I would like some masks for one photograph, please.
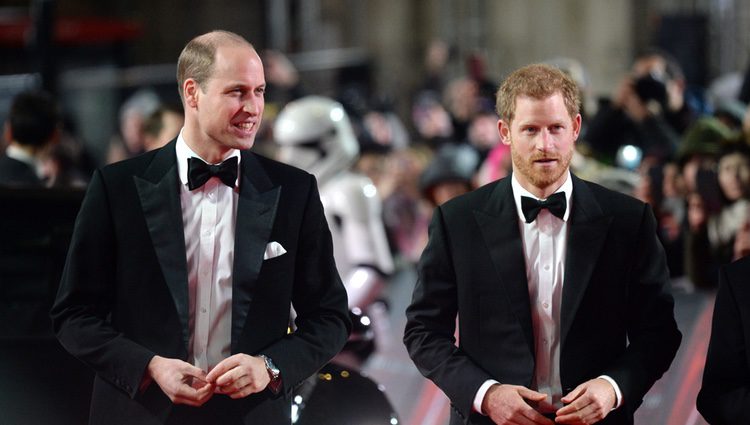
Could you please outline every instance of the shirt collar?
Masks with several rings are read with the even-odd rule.
[[[11,142],[6,148],[5,153],[7,157],[14,159],[23,163],[31,167],[34,172],[40,179],[45,178],[41,170],[39,162],[33,155],[19,146]]]
[[[511,177],[511,185],[516,206],[516,210],[520,220],[525,222],[521,206],[521,197],[524,196],[530,197],[534,199],[540,200],[538,197],[532,194],[521,186],[517,179],[516,174],[512,172]],[[563,192],[565,193],[567,206],[563,217],[563,221],[567,222],[570,215],[571,207],[571,200],[573,188],[570,170],[566,171],[567,176],[565,182],[553,193]]]
[[[11,158],[16,160],[27,164],[32,167],[36,167],[37,162],[34,156],[22,148],[14,144],[9,144],[6,149],[6,155]]]
[[[179,177],[182,184],[187,186],[188,182],[188,165],[187,167],[188,158],[195,157],[207,162],[190,148],[183,137],[183,127],[178,135],[175,147]],[[234,149],[226,156],[225,160],[234,156],[238,157],[238,168],[241,161],[240,150]],[[238,177],[234,187],[238,187],[239,183],[240,173],[241,167],[238,171]]]

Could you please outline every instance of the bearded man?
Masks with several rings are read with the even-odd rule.
[[[451,424],[633,424],[633,414],[652,385],[669,367],[682,339],[673,315],[673,299],[668,292],[669,275],[664,251],[657,238],[655,217],[649,205],[571,175],[569,165],[581,126],[579,91],[574,81],[558,69],[545,65],[529,65],[510,74],[497,93],[498,128],[503,142],[511,148],[513,174],[446,203],[435,210],[430,228],[429,242],[419,262],[417,282],[407,316],[404,343],[419,370],[445,392],[452,402]],[[458,324],[458,344],[454,335]]]

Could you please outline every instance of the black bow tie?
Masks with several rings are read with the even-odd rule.
[[[533,198],[522,196],[521,199],[521,204],[523,213],[526,219],[526,223],[530,223],[534,221],[542,209],[546,208],[554,215],[561,219],[563,218],[566,210],[566,197],[564,192],[559,192],[552,195],[543,202]]]
[[[238,169],[238,157],[234,156],[217,165],[211,165],[206,163],[200,159],[195,157],[188,158],[188,186],[191,191],[202,186],[212,177],[217,177],[226,185],[233,188],[237,179]]]

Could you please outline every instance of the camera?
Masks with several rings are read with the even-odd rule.
[[[635,80],[634,88],[636,93],[643,102],[646,103],[650,101],[656,101],[662,105],[665,105],[667,100],[667,94],[666,83],[663,78],[652,73],[649,73]]]

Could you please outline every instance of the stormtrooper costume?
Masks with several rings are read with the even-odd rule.
[[[364,310],[380,297],[386,277],[394,270],[393,259],[389,248],[381,215],[382,205],[375,186],[368,177],[353,172],[349,169],[359,154],[359,145],[347,114],[341,104],[328,98],[317,96],[309,96],[288,103],[277,117],[274,126],[274,138],[279,147],[279,160],[305,170],[316,176],[327,221],[332,234],[335,260],[348,294],[350,311]]]

